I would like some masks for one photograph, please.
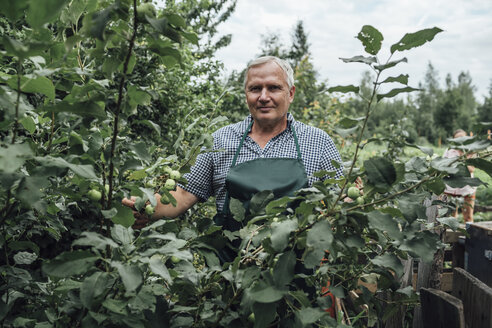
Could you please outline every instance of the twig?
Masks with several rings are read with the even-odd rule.
[[[137,15],[137,0],[133,0],[134,15],[133,20],[134,20],[133,33],[131,38],[129,41],[129,48],[125,60],[123,67],[123,70],[119,85],[118,97],[116,109],[114,114],[113,133],[111,144],[111,148],[109,160],[109,175],[108,179],[109,185],[109,192],[107,204],[107,208],[111,208],[112,199],[113,183],[114,161],[113,163],[116,146],[116,142],[118,134],[118,130],[119,116],[120,115],[123,96],[123,89],[129,63],[132,53],[136,37],[138,24]]]

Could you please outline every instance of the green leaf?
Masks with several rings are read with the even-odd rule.
[[[422,203],[422,199],[423,199],[422,195],[416,194],[410,194],[408,193],[398,198],[398,207],[404,216],[407,221],[411,223],[417,219],[426,219],[425,208]]]
[[[444,192],[445,188],[445,184],[441,178],[435,178],[426,183],[426,187],[435,194],[438,195],[442,194]]]
[[[136,291],[140,286],[143,282],[143,276],[141,271],[137,265],[125,264],[116,262],[111,265],[117,268],[118,272],[128,294]]]
[[[23,144],[5,145],[4,147],[0,147],[0,172],[11,173],[15,172],[19,168],[23,165],[26,160],[30,158],[33,154],[28,144],[25,143]]]
[[[116,225],[120,225],[127,228],[132,226],[135,222],[135,218],[131,209],[127,207],[120,204],[115,204],[114,207],[117,211],[117,214],[111,219]]]
[[[199,39],[197,34],[193,32],[189,32],[183,31],[181,33],[185,39],[186,39],[192,43],[192,44],[197,45],[198,45]]]
[[[27,20],[30,25],[35,28],[41,27],[42,25],[51,21],[58,17],[61,10],[70,0],[47,0],[41,1],[35,0],[31,0],[27,14]]]
[[[154,190],[152,189],[147,188],[139,187],[139,191],[140,189],[143,193],[143,194],[147,196],[148,200],[149,200],[151,205],[154,207],[158,204],[157,203],[156,199],[154,195]]]
[[[105,250],[107,246],[114,247],[119,247],[114,241],[95,232],[85,231],[81,233],[81,237],[73,242],[72,246],[89,246],[97,248],[95,249]]]
[[[359,93],[359,87],[352,85],[349,85],[345,86],[337,86],[328,88],[328,90],[327,91],[331,93],[336,92],[346,93],[350,92]]]
[[[60,157],[45,156],[43,157],[35,157],[34,159],[39,163],[47,167],[67,168],[73,171],[73,172],[81,177],[86,178],[92,180],[99,180],[99,179],[94,172],[94,169],[92,165],[85,165],[73,164],[66,161]]]
[[[241,222],[244,220],[245,214],[245,209],[242,202],[239,200],[234,198],[230,198],[229,208],[233,217],[236,221]]]
[[[55,96],[55,88],[51,80],[44,76],[40,76],[30,77],[23,76],[21,79],[21,83],[20,88],[22,92],[29,93],[39,93],[43,94],[48,97],[49,100],[54,100]],[[7,83],[12,89],[17,90],[17,76],[13,76]]]
[[[417,32],[413,33],[409,33],[405,34],[403,38],[397,43],[392,45],[390,49],[392,54],[396,51],[402,51],[411,49],[422,45],[430,41],[434,38],[436,34],[442,32],[441,28],[433,27],[435,28],[421,30]]]
[[[459,168],[457,166],[457,162],[456,158],[447,158],[440,157],[433,159],[431,162],[431,167],[436,170],[442,172],[444,172],[450,174],[455,174],[459,172]]]
[[[94,265],[97,260],[99,260],[99,257],[86,250],[75,250],[77,251],[63,253],[51,260],[43,263],[42,268],[43,272],[48,275],[59,278],[64,278],[72,276],[84,274],[89,270],[94,268]]]
[[[150,258],[149,263],[149,267],[152,272],[158,275],[168,282],[168,283],[172,283],[172,279],[167,268],[164,263],[161,255],[155,254]]]
[[[254,328],[260,328],[269,327],[269,324],[275,319],[276,315],[277,307],[277,303],[255,303],[253,306],[253,312],[255,316]]]
[[[15,1],[2,1],[1,5],[0,6],[0,13],[1,13],[7,17],[11,22],[11,23],[15,23],[15,21],[24,15],[24,10],[27,8],[29,0],[17,0]]]
[[[291,197],[285,196],[284,197],[272,201],[267,204],[266,209],[266,214],[276,214],[280,213],[284,211],[287,205],[291,200]]]
[[[309,325],[313,324],[322,318],[322,317],[327,315],[327,312],[324,311],[318,308],[314,308],[308,307],[310,308],[304,308],[296,312],[296,315],[299,319],[303,326],[301,327],[305,327]]]
[[[435,219],[444,225],[448,226],[450,228],[454,231],[455,231],[459,228],[460,224],[456,217],[443,217],[441,218],[439,217]]]
[[[384,254],[376,257],[370,260],[373,264],[379,266],[384,267],[391,270],[395,272],[398,277],[400,277],[403,273],[403,266],[399,258],[394,254],[388,253]]]
[[[342,127],[347,128],[351,128],[358,125],[360,122],[364,120],[364,117],[353,118],[345,117],[338,122]]]
[[[18,265],[28,265],[33,263],[38,257],[36,254],[28,252],[23,251],[17,253],[13,256],[14,262]]]
[[[107,219],[111,219],[119,212],[114,208],[112,208],[108,210],[102,210],[101,213],[102,213],[104,218]]]
[[[272,248],[279,252],[283,251],[287,246],[290,234],[292,232],[298,227],[297,219],[289,219],[291,220],[286,220],[279,222],[274,222],[271,227],[272,233],[271,240]]]
[[[407,85],[409,76],[408,74],[400,74],[399,76],[395,77],[388,77],[383,81],[379,83],[389,83],[396,82]]]
[[[110,277],[108,273],[99,271],[84,279],[84,280],[80,288],[80,300],[83,305],[88,309],[90,309],[94,303],[95,299],[105,294],[106,290],[109,289]]]
[[[296,262],[296,254],[291,250],[282,254],[279,258],[273,269],[273,275],[275,284],[279,287],[283,287],[292,281],[294,277],[294,269]]]
[[[372,55],[376,55],[381,48],[383,38],[384,39],[382,34],[378,30],[372,26],[368,25],[364,25],[359,33],[358,32],[357,38],[361,41],[365,48],[366,52]]]
[[[377,70],[382,71],[389,68],[393,67],[402,62],[408,62],[407,58],[404,57],[404,58],[397,60],[388,62],[388,63],[381,65],[374,65],[374,68]]]
[[[369,182],[376,187],[377,192],[384,192],[388,191],[395,182],[397,178],[397,173],[393,163],[386,158],[382,157],[375,157],[364,161],[364,165],[367,175]]]
[[[26,116],[20,120],[20,122],[25,129],[31,134],[33,134],[34,133],[36,129],[36,125],[33,118],[30,116]]]
[[[466,162],[467,165],[471,165],[481,170],[485,171],[488,175],[492,177],[492,161],[486,160],[482,158],[469,158],[471,159],[467,159]]]
[[[249,295],[255,302],[262,303],[272,303],[277,301],[281,299],[288,291],[281,289],[277,289],[275,286],[269,285],[263,281],[260,281],[250,290]]]
[[[416,258],[420,258],[423,262],[427,263],[431,263],[433,260],[435,251],[440,247],[439,235],[426,231],[427,232],[420,233],[419,237],[404,241],[399,247],[400,250],[408,252],[412,257]]]
[[[173,13],[168,13],[163,15],[169,20],[167,21],[177,27],[186,28],[186,22],[184,18],[177,14]]]
[[[265,190],[255,194],[251,199],[249,206],[249,209],[252,215],[260,215],[265,213],[265,208],[268,203],[272,200],[273,200],[274,196],[273,192],[269,190]]]
[[[98,102],[90,101],[84,101],[71,104],[67,102],[63,101],[57,103],[54,105],[49,105],[41,108],[41,111],[52,112],[58,113],[59,112],[67,112],[82,116],[94,117],[102,119],[106,118],[106,114],[104,110],[104,105]]]
[[[407,87],[403,88],[396,88],[389,91],[388,93],[384,94],[379,94],[378,93],[377,98],[378,103],[381,99],[386,98],[390,98],[395,96],[401,93],[411,92],[415,91],[419,91],[421,90],[416,88],[410,87]]]
[[[89,35],[97,38],[102,41],[104,40],[104,33],[106,28],[111,20],[114,16],[115,12],[118,8],[118,2],[117,2],[98,12],[95,12],[86,16],[84,20],[83,26],[86,27]]]
[[[444,178],[444,183],[454,188],[460,188],[468,185],[471,186],[475,186],[486,185],[480,179],[476,178],[467,177],[459,176],[452,176]]]
[[[396,220],[390,214],[386,214],[379,211],[372,211],[367,215],[370,228],[378,230],[382,232],[386,232],[391,238],[396,239],[401,238],[402,233],[401,233]]]
[[[116,313],[120,315],[127,315],[128,313],[126,308],[127,306],[127,301],[125,300],[117,300],[108,298],[102,303],[103,307],[114,313]]]
[[[306,242],[306,249],[304,263],[307,268],[313,268],[319,265],[324,256],[326,251],[330,249],[333,242],[333,236],[330,224],[327,220],[323,220],[316,223],[312,228],[308,230]]]
[[[133,230],[132,228],[123,226],[124,225],[116,224],[111,228],[111,237],[118,242],[123,245],[128,245],[132,243],[134,239]]]
[[[176,29],[173,28],[169,23],[169,19],[165,17],[158,19],[154,19],[147,16],[146,17],[147,20],[154,29],[161,34],[176,42],[180,43],[181,41],[181,36]]]
[[[377,62],[377,58],[373,56],[368,57],[360,56],[353,56],[355,57],[347,58],[340,58],[343,62],[348,63],[356,62],[363,63],[370,65]]]

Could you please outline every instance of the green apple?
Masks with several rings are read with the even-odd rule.
[[[151,204],[147,204],[149,205],[146,205],[145,212],[147,215],[151,215],[153,214],[155,210],[153,206]]]
[[[356,187],[350,187],[348,190],[347,194],[349,198],[356,199],[358,196],[359,198],[360,193],[359,189]]]
[[[363,196],[360,196],[356,198],[356,200],[357,204],[361,205],[365,203],[365,200]]]
[[[181,261],[180,258],[176,257],[177,256],[172,256],[171,258],[171,262],[175,264],[179,263]]]
[[[100,191],[93,189],[92,189],[88,191],[87,195],[90,200],[95,201],[99,201],[101,199],[102,195]]]
[[[105,190],[105,194],[108,195],[109,193],[109,184],[105,184],[104,188]]]
[[[172,171],[173,171],[171,167],[167,166],[165,166],[163,170],[164,172],[165,173],[169,175],[170,175]]]
[[[167,179],[164,186],[167,190],[174,190],[176,185],[176,183],[174,179]]]
[[[176,170],[172,170],[169,175],[170,175],[171,180],[172,179],[176,179],[175,180],[180,178],[181,177],[181,173],[180,172]]]

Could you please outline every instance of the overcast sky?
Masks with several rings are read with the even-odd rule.
[[[439,74],[440,87],[445,88],[445,76],[450,73],[455,83],[460,72],[469,72],[476,89],[476,97],[481,103],[488,92],[492,76],[492,0],[308,0],[238,0],[236,10],[226,23],[221,24],[218,31],[222,34],[232,33],[232,43],[217,53],[217,57],[224,62],[227,72],[234,70],[242,70],[248,62],[259,54],[261,34],[278,33],[286,46],[290,45],[293,28],[298,20],[302,20],[307,33],[314,66],[319,73],[318,79],[327,81],[329,86],[359,83],[366,66],[358,63],[344,64],[339,58],[365,54],[361,42],[355,38],[363,25],[372,25],[384,35],[383,47],[378,57],[385,62],[389,53],[389,47],[400,40],[404,34],[436,26],[445,31],[438,34],[433,41],[415,49],[396,54],[392,59],[407,57],[409,63],[402,63],[393,69],[388,70],[389,75],[394,76],[405,72],[410,75],[409,85],[416,87],[422,81],[430,61]]]

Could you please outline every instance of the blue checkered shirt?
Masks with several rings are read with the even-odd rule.
[[[309,186],[319,178],[313,176],[313,173],[321,170],[336,171],[336,177],[342,176],[342,168],[335,168],[332,164],[332,160],[342,163],[341,158],[331,138],[322,130],[297,121],[288,112],[288,128],[270,140],[263,149],[251,138],[246,136],[235,165],[259,158],[298,158],[294,138],[289,126],[293,125],[297,135],[303,162],[306,170]],[[240,122],[223,127],[212,134],[214,140],[213,149],[218,151],[202,153],[198,155],[195,165],[191,168],[191,172],[184,175],[188,182],[184,189],[195,195],[203,201],[207,200],[210,196],[215,196],[218,211],[222,209],[226,195],[225,180],[228,172],[241,139],[252,119],[250,114],[246,119]]]

